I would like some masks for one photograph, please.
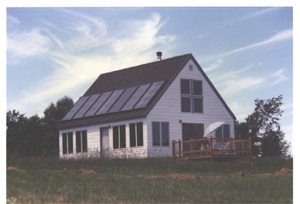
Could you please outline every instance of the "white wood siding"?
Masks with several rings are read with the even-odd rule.
[[[60,158],[70,158],[93,157],[99,157],[101,149],[100,144],[100,127],[109,127],[109,151],[108,156],[112,157],[127,158],[144,158],[148,156],[148,151],[147,128],[147,124],[144,119],[139,119],[135,120],[132,120],[120,122],[89,126],[85,127],[69,129],[59,131],[59,154]],[[137,123],[139,122],[143,122],[143,146],[137,147],[130,147],[129,124],[133,123]],[[118,125],[126,125],[126,148],[117,149],[113,149],[113,134],[112,127]],[[87,139],[88,153],[76,153],[76,131],[81,131],[83,130],[87,130]],[[73,132],[73,153],[69,154],[63,154],[62,137],[62,133]]]
[[[184,123],[204,123],[204,130],[212,123],[221,121],[225,121],[225,123],[230,125],[230,136],[234,138],[234,120],[217,96],[204,77],[193,62],[194,61],[190,60],[169,87],[164,94],[157,103],[147,116],[149,156],[172,156],[172,141],[182,139],[182,124],[178,122],[181,120],[183,124]],[[181,112],[181,102],[180,83],[180,79],[188,79],[201,80],[203,88],[203,113],[185,113]],[[165,122],[169,121],[169,125],[170,143],[169,147],[152,147],[152,121],[160,121]],[[189,65],[193,65],[193,71],[189,70]],[[215,135],[214,131],[211,135],[211,137]]]

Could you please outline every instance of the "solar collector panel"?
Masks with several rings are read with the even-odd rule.
[[[101,94],[98,94],[94,95],[90,96],[90,97],[87,101],[80,109],[75,115],[73,118],[73,119],[82,118],[83,116],[94,103],[96,100],[100,95]]]
[[[95,115],[95,114],[108,98],[112,93],[111,90],[110,92],[106,92],[101,95],[93,105],[84,116],[85,117],[91,116]]]
[[[89,97],[90,96],[84,96],[86,97],[81,97],[75,104],[72,108],[65,116],[63,119],[64,120],[68,120],[72,119],[72,118],[76,113],[79,110]]]
[[[104,114],[108,112],[108,111],[111,107],[116,101],[122,93],[123,93],[124,89],[118,89],[120,90],[115,90],[111,95],[100,109],[96,114],[97,115]]]
[[[109,111],[109,113],[113,112],[117,112],[120,111],[121,108],[125,103],[131,96],[133,93],[137,88],[138,87],[130,87],[132,88],[127,88],[123,93],[118,99]]]
[[[143,95],[149,87],[150,85],[151,84],[147,84],[139,86],[137,90],[135,92],[126,103],[121,110],[121,111],[132,110],[134,106],[139,100]]]
[[[136,105],[134,108],[135,109],[139,108],[143,108],[147,106],[147,105],[157,92],[160,88],[164,82],[165,81],[160,81],[158,82],[154,82],[151,86],[147,91]]]

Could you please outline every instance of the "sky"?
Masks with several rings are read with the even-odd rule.
[[[292,142],[293,118],[293,8],[289,7],[161,7],[146,8],[132,7],[130,8],[7,8],[7,51],[6,90],[7,110],[17,110],[29,117],[35,114],[43,117],[43,112],[51,102],[55,102],[65,95],[72,97],[75,101],[87,90],[100,74],[154,61],[156,60],[156,51],[162,51],[164,59],[191,52],[236,116],[238,121],[244,121],[248,114],[253,112],[255,99],[266,99],[283,95],[283,115],[281,119],[281,128],[285,132],[287,141]]]

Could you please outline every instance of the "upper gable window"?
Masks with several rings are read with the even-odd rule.
[[[202,85],[202,81],[197,80],[181,79],[181,111],[183,112],[202,113],[203,113],[203,96]]]

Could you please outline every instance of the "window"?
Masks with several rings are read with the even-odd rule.
[[[113,147],[114,149],[125,148],[126,146],[126,140],[125,125],[122,125],[118,126],[113,126]]]
[[[76,151],[77,153],[82,152],[87,152],[87,131],[85,130],[83,131],[77,131],[76,134]]]
[[[217,129],[216,128],[215,135],[216,133],[215,137],[218,139],[229,139],[230,137],[230,125],[226,124],[223,125]]]
[[[202,81],[185,79],[181,79],[181,111],[184,112],[203,113],[203,100],[202,85]]]
[[[129,125],[130,131],[130,147],[143,146],[143,123],[141,122],[139,123],[134,123]]]
[[[64,133],[62,134],[63,138],[63,154],[73,153],[73,132],[68,132],[70,133]]]
[[[169,123],[167,122],[152,122],[152,132],[153,142],[153,146],[169,146]]]

